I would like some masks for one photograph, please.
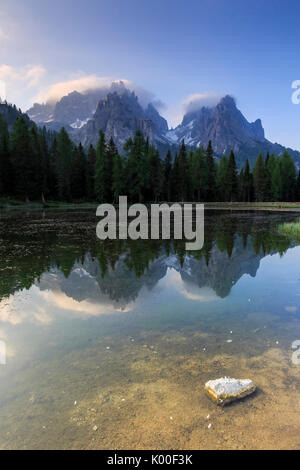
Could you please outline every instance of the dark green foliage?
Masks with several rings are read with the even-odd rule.
[[[282,186],[281,165],[281,161],[279,157],[275,160],[274,165],[274,167],[272,172],[271,181],[271,189],[272,199],[275,201],[281,201],[282,199]]]
[[[295,189],[296,185],[296,172],[295,165],[291,157],[287,151],[284,152],[281,158],[281,164],[282,186],[282,197],[284,201],[292,201],[294,198]]]
[[[28,200],[32,198],[36,197],[36,175],[37,171],[36,164],[37,155],[33,155],[32,142],[28,125],[26,121],[22,118],[18,118],[15,123],[10,138],[10,144],[11,160],[13,171],[13,191],[16,196],[24,200]]]
[[[95,198],[95,170],[96,156],[96,152],[93,146],[91,144],[88,151],[88,152],[86,168],[86,193],[88,200],[94,200]]]
[[[235,156],[232,151],[229,158],[223,156],[219,162],[215,160],[211,141],[206,150],[202,147],[187,151],[184,141],[173,161],[170,149],[163,162],[158,151],[138,130],[133,138],[128,140],[124,147],[125,155],[120,155],[111,137],[107,144],[104,133],[100,131],[97,149],[90,145],[86,155],[81,143],[77,146],[73,144],[64,127],[57,135],[48,132],[44,129],[40,130],[29,120],[20,115],[16,118],[11,132],[0,112],[0,196],[11,196],[24,200],[37,200],[54,199],[62,201],[90,200],[105,203],[117,203],[121,195],[127,196],[130,202],[145,202],[166,200],[170,202],[197,201],[251,202],[276,201],[300,201],[300,171],[297,175],[294,161],[286,150],[282,156],[267,155],[266,160],[261,153],[257,159],[252,173],[247,159],[244,169],[238,174]],[[209,263],[209,250],[205,256]]]
[[[4,120],[0,114],[0,194],[9,194],[11,190],[12,169],[11,166],[9,150],[9,136],[7,124]]]
[[[79,144],[79,147],[74,147],[72,155],[71,170],[71,194],[73,200],[79,200],[85,198],[86,194],[86,157],[83,148],[81,144]]]
[[[225,188],[226,194],[226,200],[232,202],[237,200],[238,196],[238,179],[235,159],[234,154],[231,150],[231,152],[226,173],[226,184]]]
[[[117,151],[114,156],[113,163],[113,179],[112,186],[113,196],[113,200],[116,204],[118,201],[120,196],[125,195],[126,195],[125,180],[125,173],[124,168],[125,164],[123,159],[121,157]]]
[[[254,188],[253,187],[253,176],[250,171],[250,168],[248,159],[247,158],[245,168],[241,175],[240,184],[240,200],[244,202],[251,202],[253,199]]]
[[[127,157],[126,186],[128,188],[127,192],[132,202],[142,202],[144,199],[145,192],[149,189],[150,183],[149,150],[148,142],[144,140],[143,134],[138,130],[133,140],[129,139],[124,148]]]
[[[166,157],[164,164],[164,182],[163,187],[164,193],[164,197],[167,201],[171,201],[171,191],[172,187],[171,184],[172,164],[172,158],[171,151],[169,150]]]
[[[207,188],[208,186],[207,193],[207,201],[214,201],[216,196],[216,168],[214,160],[213,152],[212,143],[210,140],[209,142],[206,153],[207,165]]]
[[[219,164],[217,168],[216,183],[217,200],[222,202],[226,200],[227,188],[226,184],[226,180],[228,172],[228,166],[229,162],[228,158],[224,155],[221,159]]]
[[[299,170],[297,179],[296,184],[295,193],[295,197],[296,201],[300,201],[300,170]]]
[[[189,182],[188,179],[188,171],[187,156],[186,149],[184,141],[183,140],[178,156],[178,177],[177,175],[178,181],[178,197],[179,201],[185,201],[187,197],[188,187]]]
[[[56,172],[58,191],[59,199],[68,201],[71,200],[71,169],[73,149],[73,145],[67,133],[63,127],[57,137],[57,151],[56,168]]]
[[[101,130],[99,134],[99,139],[96,152],[95,175],[95,184],[94,189],[95,193],[95,197],[98,202],[106,202],[105,199],[107,195],[107,186],[105,178],[107,171],[107,150],[106,141],[104,133]]]
[[[262,154],[259,154],[258,158],[257,158],[253,173],[254,177],[254,188],[256,201],[260,202],[264,201],[265,195],[265,185],[266,181],[265,172],[265,167]]]
[[[163,168],[162,163],[160,159],[159,152],[153,147],[151,147],[150,158],[150,177],[152,192],[152,196],[151,200],[157,202],[160,200],[160,197],[163,192],[163,187],[164,179]]]

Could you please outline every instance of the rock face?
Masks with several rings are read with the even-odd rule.
[[[202,107],[200,110],[186,114],[183,119],[182,124],[175,130],[175,134],[178,135],[181,141],[183,137],[186,143],[196,147],[208,145],[210,139],[213,143],[214,150],[218,154],[228,153],[229,150],[238,151],[242,142],[247,143],[263,141],[265,137],[261,122],[259,119],[253,123],[249,123],[237,108],[234,99],[229,96],[224,96],[218,105],[212,108]]]
[[[31,119],[38,124],[41,123],[47,123],[53,121],[54,115],[55,105],[50,103],[44,104],[34,103],[34,105],[27,111],[28,117],[29,115]]]
[[[99,130],[103,131],[108,139],[113,138],[119,150],[122,150],[126,142],[129,138],[133,138],[137,130],[142,131],[145,136],[149,138],[150,143],[154,143],[156,131],[156,124],[147,116],[147,112],[141,107],[135,94],[126,90],[121,94],[116,92],[110,93],[102,100],[98,104],[94,117],[83,126],[75,137],[75,141],[81,141],[84,146],[91,144],[97,145],[99,137]]]
[[[167,141],[164,137],[168,130],[168,123],[158,112],[152,103],[143,108],[134,92],[127,89],[122,81],[114,82],[108,87],[101,89],[91,90],[81,93],[75,91],[63,97],[56,103],[35,104],[28,111],[28,116],[38,124],[52,130],[58,131],[64,126],[75,143],[81,142],[84,146],[97,145],[100,129],[105,133],[107,140],[113,137],[119,151],[123,151],[123,147],[128,139],[133,137],[138,129],[148,138],[150,143],[158,142],[167,145]]]
[[[255,392],[256,387],[252,380],[248,379],[235,379],[226,377],[220,379],[208,381],[205,386],[205,390],[210,399],[212,399],[217,405],[222,406],[226,405],[232,402],[243,398]]]
[[[178,145],[183,139],[188,146],[194,147],[207,146],[211,139],[215,154],[219,157],[225,154],[229,156],[231,150],[233,150],[239,167],[244,166],[246,157],[253,166],[259,152],[281,154],[285,148],[278,144],[274,144],[266,139],[260,118],[250,124],[237,107],[235,101],[231,96],[227,95],[221,99],[219,103],[214,107],[203,107],[196,111],[190,112],[185,115],[181,124],[176,128],[167,132],[166,137],[170,143]],[[299,152],[288,149],[296,161],[300,162],[300,156]]]

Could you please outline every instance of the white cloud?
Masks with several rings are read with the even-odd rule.
[[[38,85],[41,79],[44,75],[46,71],[41,65],[30,65],[23,67],[13,67],[3,63],[0,67],[0,79],[4,81],[8,87],[14,84],[11,82],[17,82],[21,83],[27,87],[32,87]]]
[[[202,108],[203,107],[212,107],[217,105],[220,101],[223,95],[217,93],[209,92],[206,92],[202,93],[198,93],[190,95],[184,100],[182,104],[184,113],[187,113],[196,111]]]
[[[89,75],[77,79],[73,79],[65,81],[58,82],[51,85],[47,87],[38,94],[35,99],[36,102],[56,102],[64,96],[74,91],[82,93],[88,90],[107,88],[110,86],[113,80],[108,77],[99,77],[95,75]],[[124,80],[122,81],[125,83],[128,81]]]
[[[211,92],[204,92],[202,93],[197,93],[188,95],[181,103],[176,106],[172,108],[168,108],[166,116],[171,127],[175,127],[182,122],[184,115],[188,113],[197,111],[203,107],[213,107],[217,105],[220,101],[224,94],[217,93]]]
[[[89,90],[103,90],[103,95],[108,92],[112,84],[121,82],[130,90],[135,92],[139,99],[140,104],[145,107],[151,102],[159,109],[165,105],[161,101],[156,98],[154,94],[140,87],[129,80],[121,78],[115,79],[111,77],[101,77],[93,74],[91,75],[84,75],[80,77],[64,81],[58,82],[46,87],[37,94],[34,101],[39,103],[48,102],[56,102],[65,96],[74,91],[81,93],[83,93]]]
[[[29,86],[34,86],[38,84],[43,76],[44,76],[46,71],[42,66],[38,65],[30,67],[29,67],[25,74],[25,75],[24,79],[28,81]]]

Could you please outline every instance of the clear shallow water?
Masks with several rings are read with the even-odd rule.
[[[102,243],[95,238],[95,218],[92,212],[2,214],[0,221],[0,337],[7,345],[7,366],[0,366],[0,449],[90,448],[109,449],[287,448],[299,448],[300,366],[292,364],[292,342],[300,338],[300,248],[295,241],[279,234],[276,227],[283,221],[292,220],[297,216],[288,213],[218,212],[206,211],[205,247],[200,253],[185,253],[184,243],[142,242]],[[205,382],[225,375],[254,380],[258,387],[257,393],[246,400],[223,409],[218,408],[202,393]]]

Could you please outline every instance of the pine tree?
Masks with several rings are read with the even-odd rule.
[[[92,200],[95,199],[95,193],[94,189],[95,183],[94,184],[95,178],[95,170],[96,156],[96,152],[93,146],[94,145],[90,145],[88,152],[86,168],[86,193],[88,200]]]
[[[111,136],[107,149],[107,156],[105,173],[106,187],[106,197],[109,202],[112,202],[114,198],[112,184],[113,186],[113,177],[114,161],[117,155],[118,155],[118,151],[116,146],[112,137]]]
[[[72,199],[79,200],[84,198],[86,194],[86,158],[81,142],[78,147],[74,147],[72,155],[71,168],[71,191]]]
[[[210,141],[209,141],[206,153],[207,162],[208,170],[208,181],[207,200],[210,201],[214,201],[216,198],[216,169],[213,154],[212,142]]]
[[[163,181],[162,164],[160,159],[158,150],[153,147],[151,148],[150,165],[150,178],[152,185],[152,197],[155,202],[158,202],[161,194],[162,193]]]
[[[284,201],[293,201],[295,197],[296,175],[296,170],[294,162],[288,152],[285,150],[281,158],[282,185],[282,197]]]
[[[186,149],[184,141],[182,141],[181,147],[178,156],[178,181],[179,185],[178,188],[178,192],[179,200],[183,202],[184,201],[185,201],[187,197],[188,183],[188,171],[187,158]]]
[[[7,123],[4,120],[0,114],[0,195],[8,195],[11,191],[11,185],[12,171],[10,159],[9,148],[9,136]]]
[[[256,161],[253,174],[254,178],[254,182],[255,198],[257,202],[263,202],[265,197],[265,186],[266,182],[265,175],[265,167],[263,157],[260,153]]]
[[[57,137],[57,151],[56,170],[58,189],[59,199],[62,201],[71,199],[71,166],[73,149],[73,145],[65,129],[62,128]]]
[[[274,168],[272,174],[271,186],[272,200],[275,201],[282,201],[282,186],[281,165],[281,160],[279,156],[277,159],[276,157]]]
[[[113,180],[112,184],[113,196],[114,203],[118,202],[120,196],[125,195],[127,194],[123,193],[124,190],[125,192],[124,175],[125,177],[124,170],[124,161],[122,157],[120,156],[118,152],[114,154],[113,167]]]
[[[106,141],[104,133],[101,130],[99,133],[99,139],[96,152],[95,175],[95,196],[97,201],[101,203],[110,202],[106,200],[107,194],[107,183],[105,178],[107,169],[107,148]]]
[[[46,135],[43,133],[39,133],[40,150],[41,154],[40,153],[41,167],[41,194],[42,200],[50,195],[50,181],[52,177],[51,173],[52,169],[50,165],[50,158],[49,151],[46,139]]]
[[[195,188],[196,194],[196,201],[204,201],[209,187],[208,164],[206,157],[206,153],[203,147],[199,147],[194,153],[195,157],[195,168],[196,184]]]
[[[300,170],[299,170],[297,179],[296,184],[295,194],[295,198],[297,202],[300,202]]]
[[[32,160],[32,151],[30,135],[28,125],[24,118],[18,118],[15,123],[10,138],[10,151],[14,177],[14,192],[17,197],[27,200],[35,196],[34,186],[35,176],[35,163],[33,158]]]
[[[252,201],[253,189],[253,178],[251,173],[248,159],[246,159],[245,169],[243,173],[242,184],[241,197],[243,202],[250,202]]]
[[[41,139],[36,126],[35,125],[30,129],[31,151],[31,163],[33,167],[34,171],[33,177],[31,181],[31,198],[37,199],[41,197],[42,193],[44,177],[43,173],[42,156]]]
[[[229,160],[226,155],[223,155],[217,168],[216,180],[217,194],[217,200],[222,202],[226,200],[227,188],[226,183],[226,179],[228,174],[228,170]]]
[[[228,201],[232,202],[237,200],[238,192],[238,181],[236,165],[235,158],[233,151],[231,151],[226,174],[226,195],[227,201]]]
[[[171,176],[171,177],[172,199],[175,201],[179,201],[180,199],[179,189],[180,183],[180,174],[179,161],[178,154],[176,154],[174,160]]]
[[[148,145],[140,131],[137,131],[133,139],[128,140],[124,147],[127,155],[127,166],[126,170],[127,174],[127,186],[130,198],[132,202],[142,202],[144,198],[145,192],[148,188],[148,182],[150,182],[149,173],[149,159],[147,158],[148,154]]]
[[[49,172],[47,180],[48,178],[49,193],[51,197],[51,198],[58,199],[58,174],[57,176],[58,170],[58,158],[57,145],[57,141],[56,137],[55,137],[49,151]]]
[[[164,165],[164,195],[167,201],[171,201],[171,189],[172,191],[171,184],[172,162],[171,150],[168,150]]]

